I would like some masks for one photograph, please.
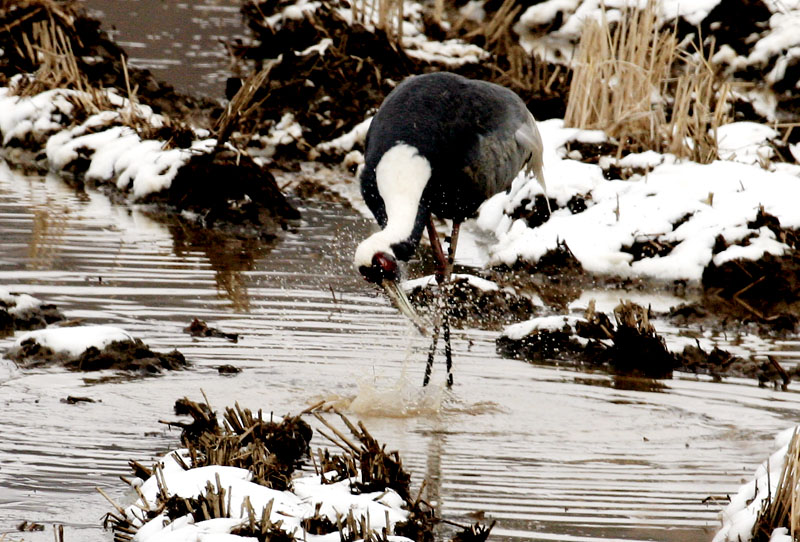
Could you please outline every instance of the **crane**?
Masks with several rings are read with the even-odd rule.
[[[407,261],[415,252],[426,228],[436,262],[436,279],[441,289],[450,280],[461,222],[475,216],[480,205],[495,194],[509,189],[513,180],[524,169],[538,180],[546,194],[546,187],[542,169],[542,141],[534,118],[519,95],[504,87],[446,72],[438,72],[408,77],[389,93],[372,120],[366,137],[365,163],[360,176],[362,196],[381,228],[359,244],[355,252],[354,265],[367,281],[381,285],[398,308],[423,331],[424,325],[398,284],[399,276],[398,260]],[[440,327],[443,331],[449,387],[453,382],[449,323],[445,303],[441,326],[436,318],[423,386],[429,383]],[[452,220],[452,230],[446,257],[435,228],[433,216]]]

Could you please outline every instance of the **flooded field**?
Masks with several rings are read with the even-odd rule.
[[[471,522],[475,511],[498,520],[494,540],[708,540],[718,525],[717,515],[725,500],[770,452],[773,434],[797,421],[798,393],[758,388],[755,381],[712,382],[679,375],[659,391],[634,391],[606,376],[532,365],[496,356],[493,332],[454,331],[456,385],[445,391],[442,366],[435,367],[434,384],[424,394],[420,387],[427,343],[357,276],[349,264],[354,244],[371,226],[356,214],[332,204],[308,204],[299,226],[271,243],[244,243],[112,204],[100,193],[77,193],[56,177],[22,176],[0,165],[1,284],[57,304],[68,318],[121,326],[158,350],[180,349],[192,364],[188,370],[142,379],[120,378],[116,373],[79,374],[57,369],[17,370],[10,361],[0,360],[0,539],[51,541],[50,523],[64,523],[68,540],[95,541],[111,540],[99,525],[110,506],[94,488],[99,487],[122,504],[129,498],[118,476],[128,474],[128,459],[146,460],[178,445],[178,433],[157,422],[171,419],[174,400],[185,395],[197,401],[203,391],[216,409],[238,403],[278,415],[297,411],[321,399],[335,401],[392,449],[399,449],[416,485],[428,479],[427,496],[439,503],[444,519]],[[195,316],[242,338],[235,344],[223,339],[194,339],[182,331]],[[45,533],[14,533],[24,519],[49,525]],[[243,369],[237,376],[220,375],[216,368],[225,363]],[[97,402],[72,405],[61,402],[69,395],[90,397]],[[766,345],[773,350],[798,351],[797,343]],[[13,340],[0,341],[1,351]]]

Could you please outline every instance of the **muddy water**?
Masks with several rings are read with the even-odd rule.
[[[659,391],[634,390],[606,376],[532,365],[496,357],[493,332],[455,331],[456,385],[450,393],[438,385],[420,391],[425,345],[385,302],[356,278],[348,263],[354,240],[368,232],[369,222],[329,203],[305,206],[301,224],[271,244],[247,244],[150,218],[144,212],[110,204],[102,194],[77,194],[57,178],[23,177],[2,166],[0,170],[0,283],[57,304],[70,318],[122,326],[157,349],[179,348],[193,364],[191,369],[146,379],[126,379],[112,373],[81,375],[57,369],[20,370],[0,359],[0,537],[9,532],[8,540],[52,541],[51,523],[66,524],[67,540],[98,541],[111,539],[100,527],[102,516],[112,509],[94,488],[99,487],[120,503],[129,498],[117,476],[127,474],[128,459],[146,460],[177,445],[178,435],[157,422],[172,418],[171,405],[184,394],[199,400],[202,390],[218,410],[233,403],[278,414],[296,411],[319,399],[333,400],[364,421],[377,437],[400,451],[416,482],[428,479],[427,498],[438,502],[445,518],[466,523],[477,510],[498,521],[495,540],[709,540],[725,495],[734,491],[770,451],[772,435],[796,421],[800,396],[756,387],[755,382],[735,381],[721,383],[677,377]],[[222,339],[194,339],[181,331],[195,316],[243,337],[236,345]],[[48,525],[43,533],[11,533],[23,519]],[[97,402],[70,406],[61,401],[69,395],[88,396]],[[221,376],[215,367],[228,363],[243,369],[237,376]]]
[[[230,65],[225,47],[222,42],[245,35],[244,25],[239,10],[241,0],[83,0],[91,15],[102,21],[102,27],[129,54],[131,65],[151,70],[159,80],[166,81],[182,92],[221,98],[224,94],[226,79],[231,76]]]

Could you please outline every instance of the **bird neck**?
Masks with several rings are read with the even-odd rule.
[[[429,161],[413,146],[400,142],[383,154],[375,169],[377,189],[385,209],[386,221],[384,228],[363,241],[356,250],[355,266],[369,265],[375,252],[386,252],[406,260],[411,254],[396,254],[394,249],[397,245],[411,243],[413,253],[422,230],[418,226],[421,209],[421,201],[424,190],[431,176],[431,167]]]

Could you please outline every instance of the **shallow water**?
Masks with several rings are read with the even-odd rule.
[[[128,497],[118,476],[128,474],[127,460],[145,460],[178,445],[178,433],[157,422],[171,419],[174,400],[185,395],[200,401],[202,389],[217,410],[234,403],[278,415],[298,411],[320,399],[331,400],[364,422],[375,436],[400,452],[417,485],[426,478],[428,499],[438,502],[445,519],[469,523],[473,511],[498,520],[494,540],[707,540],[715,530],[722,503],[770,452],[773,435],[796,421],[800,398],[796,393],[760,389],[751,380],[718,383],[682,377],[666,382],[663,391],[640,391],[610,377],[500,359],[494,352],[495,333],[455,330],[456,384],[451,392],[438,385],[420,390],[426,345],[350,268],[352,245],[370,229],[369,222],[333,204],[309,204],[296,231],[283,233],[274,244],[243,243],[147,217],[144,212],[110,204],[103,195],[76,193],[56,177],[23,177],[2,166],[0,170],[0,229],[4,246],[0,259],[0,284],[57,304],[68,317],[122,326],[156,349],[178,348],[193,363],[191,369],[146,379],[119,379],[112,373],[76,374],[57,369],[20,370],[0,359],[0,538],[25,519],[49,525],[45,533],[10,534],[7,540],[52,541],[51,523],[66,524],[67,540],[98,541],[111,539],[100,527],[102,516],[112,508],[94,488],[99,487],[120,503]],[[194,339],[182,331],[195,316],[242,338],[235,344],[222,339]],[[68,395],[89,396],[97,403],[68,405],[60,401]],[[230,363],[244,370],[236,376],[221,376],[215,368]],[[771,346],[797,352],[797,342]],[[441,364],[434,371],[437,385],[444,379]]]
[[[151,70],[158,79],[172,85],[179,91],[216,98],[224,97],[225,81],[232,75],[227,53],[223,43],[246,34],[243,21],[239,11],[241,0],[194,0],[186,1],[164,0],[83,0],[91,15],[102,21],[102,28],[128,53],[131,65]]]

